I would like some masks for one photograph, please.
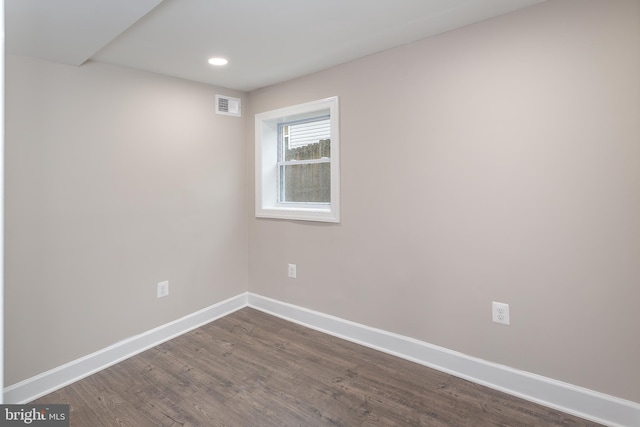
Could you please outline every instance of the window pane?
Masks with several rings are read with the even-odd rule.
[[[291,165],[280,165],[280,182],[281,190],[280,192],[281,202],[320,203],[331,203],[330,184],[330,162],[324,162],[322,163]]]
[[[308,160],[326,158],[330,158],[330,136],[331,130],[329,118],[325,116],[311,120],[297,122],[291,122],[280,125],[280,132],[282,136],[282,144],[280,147],[280,159],[285,161],[296,160]]]
[[[289,143],[289,147],[285,147],[285,161],[298,160],[310,160],[315,159],[330,158],[330,139],[323,139],[325,140],[320,140],[314,143],[308,143],[304,145],[299,145],[294,148],[288,148],[292,145]]]
[[[291,144],[290,148],[294,148],[298,146],[305,145],[309,143],[314,143],[320,140],[330,138],[330,121],[328,117],[321,117],[307,121],[295,123],[291,123],[287,126],[289,134],[291,137]]]

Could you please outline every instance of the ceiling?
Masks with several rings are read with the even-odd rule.
[[[244,91],[249,91],[318,71],[341,63],[527,7],[546,0],[50,0],[5,0],[6,52],[13,54],[27,56],[78,66],[90,59]],[[222,67],[210,66],[206,60],[213,56],[224,56],[230,63]]]

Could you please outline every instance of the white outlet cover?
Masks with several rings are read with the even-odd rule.
[[[291,278],[296,278],[297,276],[297,269],[295,264],[288,264],[288,277]]]
[[[162,281],[164,282],[159,282],[157,285],[157,298],[160,298],[168,296],[169,292],[169,282],[167,281]]]
[[[495,302],[495,300],[492,304],[492,319],[494,323],[505,325],[510,325],[510,316],[509,305],[505,303]]]

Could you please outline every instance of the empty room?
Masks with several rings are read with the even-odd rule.
[[[0,425],[145,426],[640,426],[640,0],[4,0],[4,214]],[[32,414],[61,414],[61,425],[26,417]]]

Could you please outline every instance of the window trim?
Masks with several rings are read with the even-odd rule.
[[[340,165],[339,120],[338,97],[332,97],[319,100],[278,109],[261,113],[255,115],[255,217],[327,222],[340,223]],[[331,192],[331,202],[326,204],[297,203],[293,202],[279,203],[278,196],[278,159],[277,155],[278,143],[278,124],[320,116],[328,114],[331,127],[330,135],[331,143],[330,182]]]

